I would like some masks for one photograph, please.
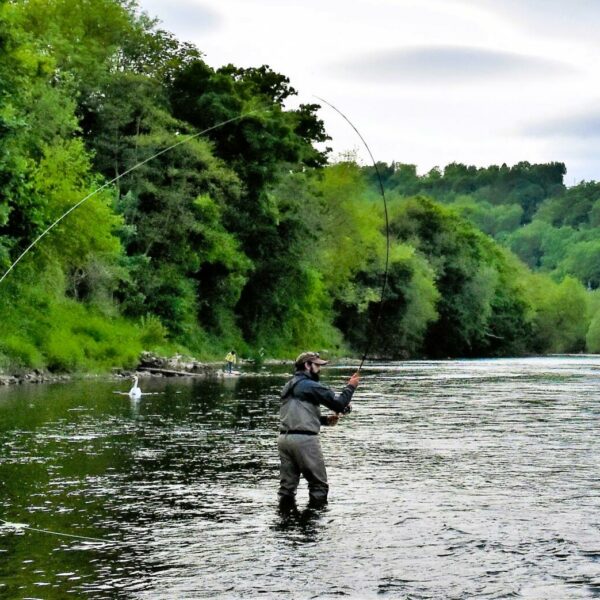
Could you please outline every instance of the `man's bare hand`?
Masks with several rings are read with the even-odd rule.
[[[339,414],[335,414],[333,415],[329,415],[327,418],[327,425],[329,426],[333,426],[337,424],[341,415]]]
[[[350,377],[348,384],[354,386],[352,387],[357,388],[359,383],[359,373],[357,372]]]

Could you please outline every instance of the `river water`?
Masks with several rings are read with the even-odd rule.
[[[282,515],[277,508],[278,459],[276,451],[278,392],[287,377],[282,371],[223,381],[142,379],[143,392],[155,392],[134,402],[112,391],[129,386],[108,380],[0,389],[0,598],[387,598],[426,599],[514,598],[543,599],[600,598],[600,357],[580,356],[523,359],[395,363],[367,366],[354,401],[354,411],[320,436],[330,478],[330,504],[323,510],[307,509],[307,486],[300,485],[298,511]],[[339,388],[351,373],[350,367],[327,368],[327,383]],[[95,538],[99,541],[70,538],[62,534]]]

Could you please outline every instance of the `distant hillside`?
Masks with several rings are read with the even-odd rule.
[[[534,164],[522,162],[510,167],[504,165],[481,168],[455,163],[447,165],[443,170],[436,168],[421,176],[417,175],[415,165],[396,163],[391,164],[379,163],[378,167],[384,187],[388,193],[407,197],[422,194],[452,207],[483,231],[511,250],[534,270],[548,273],[558,280],[569,274],[577,278],[589,289],[596,290],[600,285],[600,182],[586,182],[567,188],[564,183],[565,167],[564,163]],[[372,186],[378,184],[374,167],[363,167]]]

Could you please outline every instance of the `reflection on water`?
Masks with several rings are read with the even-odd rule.
[[[298,506],[281,513],[276,500],[278,463],[276,447],[278,396],[285,374],[223,381],[143,380],[144,392],[163,392],[136,400],[113,394],[115,382],[92,382],[0,389],[0,519],[37,528],[119,542],[113,544],[73,539],[0,524],[0,598],[99,598],[327,598],[335,596],[366,598],[600,598],[599,368],[600,357],[558,357],[549,359],[412,362],[367,366],[354,402],[355,411],[321,436],[331,484],[330,504],[322,509],[307,508],[307,486],[300,486]],[[352,369],[330,368],[329,381],[338,388]]]

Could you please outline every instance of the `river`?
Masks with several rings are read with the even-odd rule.
[[[138,402],[112,392],[128,388],[128,383],[93,380],[62,384],[0,388],[0,598],[259,598],[551,599],[600,598],[600,356],[567,356],[542,358],[372,364],[365,367],[352,413],[321,435],[331,486],[329,506],[321,510],[308,509],[306,485],[300,485],[298,512],[281,515],[277,508],[278,459],[276,450],[278,393],[287,376],[281,371],[264,371],[262,376],[225,380],[143,379],[140,384],[145,394]],[[327,368],[326,383],[339,388],[351,373],[350,367]]]

